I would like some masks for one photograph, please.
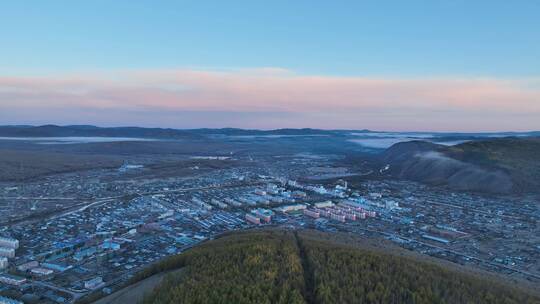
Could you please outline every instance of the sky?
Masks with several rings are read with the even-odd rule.
[[[291,127],[306,127],[330,129],[366,129],[396,131],[515,131],[540,130],[540,1],[436,1],[172,1],[22,1],[3,1],[0,5],[0,124],[91,124],[103,126],[123,126],[128,125],[177,128],[230,127],[267,129]]]

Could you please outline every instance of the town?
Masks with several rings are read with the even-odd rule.
[[[340,232],[389,241],[409,250],[462,265],[488,271],[533,284],[540,282],[540,229],[537,225],[540,218],[536,196],[488,196],[433,187],[407,181],[384,179],[365,179],[349,183],[347,177],[355,176],[348,169],[334,165],[332,156],[296,155],[292,157],[266,157],[232,160],[225,157],[190,158],[191,172],[163,178],[149,178],[145,176],[146,164],[125,163],[121,167],[52,175],[26,183],[6,182],[0,186],[0,303],[72,303],[94,292],[112,293],[148,266],[168,256],[178,254],[200,243],[230,231],[271,227],[290,229],[315,229],[328,232]],[[203,169],[208,162],[228,164],[233,161],[232,165],[215,166],[211,169]]]

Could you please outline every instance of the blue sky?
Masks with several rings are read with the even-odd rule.
[[[513,77],[538,76],[540,69],[540,1],[238,1],[52,1],[3,1],[0,11],[0,68],[2,72],[15,74],[86,69],[164,68],[179,67],[202,68],[283,67],[302,73],[329,75],[454,76],[490,76]]]
[[[0,5],[0,120],[3,124],[42,123],[158,126],[183,128],[204,127],[235,127],[258,128],[305,127],[390,130],[449,131],[496,131],[540,129],[540,1],[218,1],[26,1],[4,1]]]

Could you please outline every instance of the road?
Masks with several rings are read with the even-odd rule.
[[[73,197],[22,197],[18,196],[20,197],[0,197],[0,200],[44,200],[77,200],[77,198]]]
[[[31,284],[36,286],[48,288],[53,290],[63,292],[68,294],[71,296],[70,303],[72,303],[83,296],[87,294],[85,293],[75,292],[71,290],[51,284],[47,282],[32,280],[31,279]]]

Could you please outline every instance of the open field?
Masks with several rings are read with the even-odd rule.
[[[82,155],[62,153],[35,151],[27,151],[0,149],[0,181],[19,181],[46,175],[101,168],[111,168],[120,166],[122,162],[120,159],[96,155]]]

